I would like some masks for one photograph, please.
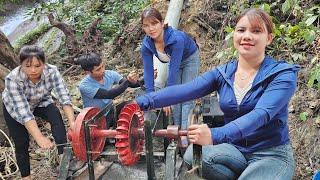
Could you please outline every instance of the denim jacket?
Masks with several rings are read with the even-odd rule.
[[[288,104],[296,88],[297,77],[297,73],[300,68],[298,65],[292,65],[281,61],[277,61],[266,55],[254,80],[251,88],[238,106],[233,87],[234,77],[237,67],[238,62],[233,60],[201,75],[191,82],[177,86],[172,86],[159,91],[147,94],[137,98],[137,102],[143,110],[167,106],[202,97],[209,94],[214,91],[217,91],[219,95],[219,101],[221,109],[224,113],[225,126],[212,128],[211,133],[214,144],[229,143],[237,147],[240,151],[245,153],[275,146],[289,143],[288,127],[287,123],[288,119]]]
[[[176,81],[177,74],[179,71],[180,65],[183,60],[188,58],[191,55],[197,50],[197,46],[194,40],[184,32],[174,29],[170,26],[164,29],[164,43],[165,45],[164,50],[166,54],[170,57],[169,68],[169,73],[167,82],[167,86],[175,85]],[[144,67],[144,73],[145,87],[147,92],[151,92],[154,91],[154,74],[153,59],[153,55],[158,56],[155,45],[153,39],[149,36],[145,36],[142,43],[141,53],[142,55]]]

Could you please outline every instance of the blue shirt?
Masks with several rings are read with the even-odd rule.
[[[85,108],[86,107],[97,107],[101,109],[105,107],[107,105],[112,102],[112,99],[95,99],[94,97],[96,94],[99,88],[101,88],[107,90],[111,89],[113,85],[118,84],[119,82],[123,77],[118,73],[114,71],[108,70],[106,70],[103,78],[105,83],[101,84],[90,76],[90,75],[85,76],[85,77],[80,83],[79,87],[83,102]]]
[[[202,97],[209,94],[214,91],[218,91],[220,107],[224,113],[225,126],[214,128],[211,129],[213,142],[216,144],[225,143],[229,143],[234,145],[242,152],[254,152],[254,151],[288,143],[289,142],[288,127],[287,123],[288,119],[288,104],[296,88],[297,77],[297,73],[300,68],[298,65],[292,65],[288,64],[283,61],[277,61],[266,56],[253,82],[252,87],[238,106],[233,87],[234,77],[237,67],[238,62],[234,60],[201,75],[191,82],[176,86],[166,88],[157,92],[153,92],[137,98],[137,102],[143,110],[154,108],[163,107],[183,102]]]
[[[166,54],[170,57],[169,66],[169,72],[167,82],[167,86],[175,85],[176,81],[177,75],[179,71],[180,65],[182,61],[192,55],[197,50],[197,46],[194,40],[184,32],[174,29],[169,26],[164,31],[164,46],[165,44],[164,50]],[[153,39],[149,36],[145,36],[143,40],[142,45],[141,51],[143,60],[144,70],[144,76],[146,92],[150,92],[154,91],[154,74],[153,55],[155,55],[159,58]]]

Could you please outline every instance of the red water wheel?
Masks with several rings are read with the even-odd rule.
[[[116,138],[116,143],[115,145],[117,149],[118,157],[121,163],[125,165],[132,165],[136,163],[139,159],[141,153],[143,149],[144,139],[143,137],[139,137],[139,129],[141,134],[143,127],[144,120],[143,115],[143,110],[142,112],[137,104],[127,104],[121,111],[118,117],[117,125],[116,129],[118,133],[115,138]]]
[[[75,155],[79,160],[83,161],[87,161],[86,152],[85,134],[84,130],[83,121],[87,121],[89,120],[98,113],[100,109],[92,107],[89,107],[82,110],[77,117],[75,121],[75,127],[73,132],[68,132],[68,136],[69,138],[72,142],[72,147]],[[96,137],[94,136],[94,132],[102,129],[106,129],[106,120],[105,116],[103,116],[90,127],[91,148],[92,154],[92,159],[94,160],[99,156],[103,149],[105,143],[106,137]]]

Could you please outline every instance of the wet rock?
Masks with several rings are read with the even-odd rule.
[[[62,43],[63,39],[64,35],[65,36],[63,32],[56,28],[52,28],[37,40],[36,44],[41,47],[45,50],[47,56],[53,54],[58,51]]]

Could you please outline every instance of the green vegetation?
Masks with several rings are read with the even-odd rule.
[[[300,112],[299,119],[302,121],[306,121],[308,117],[308,113],[306,112],[302,112],[301,114]]]
[[[256,1],[251,7],[260,8],[270,13],[272,17],[275,24],[274,31],[274,40],[272,44],[268,50],[268,54],[277,57],[286,59],[292,62],[299,63],[300,59],[302,61],[306,60],[307,54],[314,54],[312,46],[315,42],[317,36],[318,38],[320,34],[320,6],[316,5],[308,7],[301,7],[299,3],[303,2],[296,0],[287,0],[282,5],[279,1],[271,3],[273,4],[262,3],[262,1]],[[231,47],[224,51],[219,52],[217,55],[218,58],[228,58],[236,56],[236,52],[235,48]],[[239,9],[239,4],[234,4],[235,7],[231,7],[232,14],[238,14],[243,9],[250,7],[250,6],[244,2]],[[226,35],[225,40],[232,46],[232,36],[233,30],[230,25],[225,28]],[[281,11],[277,11],[278,8],[281,7]]]
[[[23,45],[28,44],[29,44],[35,40],[36,39],[37,39],[42,35],[49,30],[50,26],[47,24],[43,24],[41,25],[29,32],[24,35],[16,41],[13,45],[15,49],[20,49]]]
[[[98,29],[101,31],[105,42],[110,41],[116,34],[121,32],[122,28],[129,22],[133,19],[137,17],[143,8],[150,4],[149,0],[139,0],[131,1],[133,0],[112,1],[104,0],[106,1],[96,0],[91,1],[77,0],[72,0],[67,3],[61,1],[53,3],[41,3],[39,7],[31,10],[30,14],[34,15],[34,17],[38,17],[43,14],[54,13],[55,17],[60,21],[64,22],[71,25],[75,28],[77,37],[81,37],[86,29],[94,20],[98,18],[102,18],[102,22],[98,25]]]
[[[55,40],[56,36],[58,32],[58,29],[53,29],[55,30],[52,30],[49,36],[49,37],[46,42],[45,41],[44,48],[43,46],[45,52],[49,52],[48,51],[50,47],[53,43]]]
[[[320,66],[319,64],[315,67],[314,67],[310,74],[310,77],[308,82],[308,86],[309,88],[316,87],[317,87],[318,90],[320,90]]]

